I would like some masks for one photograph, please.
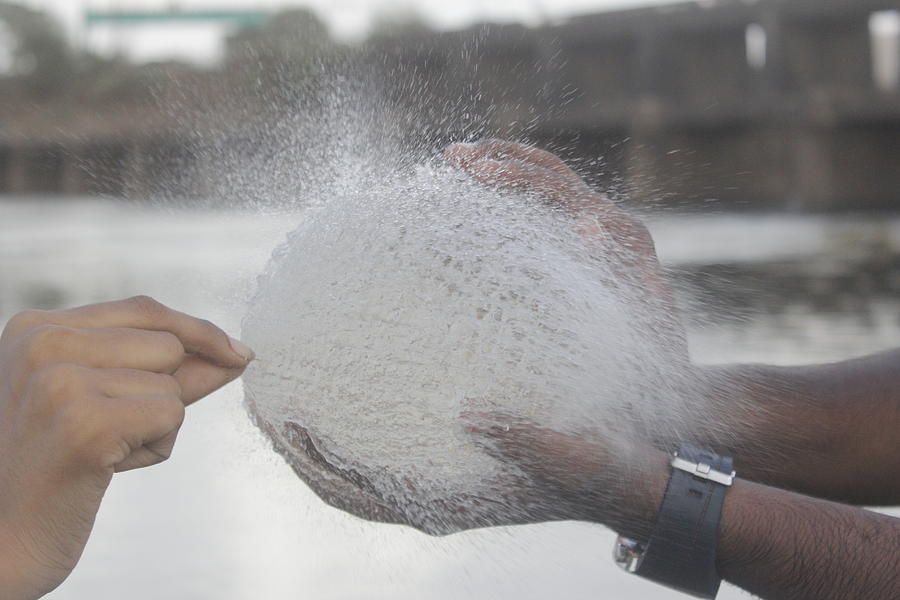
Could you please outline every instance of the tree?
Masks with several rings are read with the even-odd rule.
[[[250,60],[264,66],[304,65],[331,53],[337,48],[325,24],[309,9],[292,9],[273,15],[263,27],[242,29],[230,37],[227,42],[226,62],[232,63]]]
[[[64,88],[71,74],[71,52],[61,27],[45,13],[22,6],[0,1],[0,26],[4,31],[0,44],[6,44],[7,57],[5,73],[0,73],[0,82],[12,90],[21,86],[29,95],[44,96],[53,94]]]

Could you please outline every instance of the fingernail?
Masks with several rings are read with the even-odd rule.
[[[255,352],[242,342],[229,336],[229,342],[233,350],[241,357],[248,362],[252,361],[255,357]]]

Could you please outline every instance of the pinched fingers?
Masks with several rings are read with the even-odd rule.
[[[155,373],[134,369],[94,369],[92,375],[97,389],[106,396],[112,398],[121,398],[133,396],[156,395],[168,395],[181,397],[183,393],[182,387],[177,378],[173,375],[162,373]]]
[[[11,379],[18,390],[30,375],[48,365],[63,363],[76,364],[91,368],[132,369],[158,373],[174,373],[185,358],[185,350],[179,339],[171,333],[124,328],[84,329],[55,325],[44,324],[28,330],[17,338],[10,349],[11,364],[15,365]]]
[[[191,404],[237,378],[242,370],[225,370],[199,357],[188,356],[173,374],[163,374],[131,369],[102,369],[84,370],[89,373],[91,389],[95,390],[110,398],[122,398],[134,396],[166,395],[179,397],[185,405]]]
[[[23,384],[27,386],[30,381],[60,378],[54,388],[67,388],[71,397],[88,390],[112,398],[120,398],[130,396],[160,394],[178,396],[186,406],[218,389],[240,376],[242,369],[224,369],[200,357],[188,355],[183,357],[174,369],[158,372],[133,368],[93,368],[69,362],[53,362],[30,369]],[[78,385],[71,385],[72,372],[77,372]]]
[[[16,338],[35,328],[45,325],[53,325],[81,329],[129,328],[169,333],[177,338],[188,353],[200,355],[225,368],[244,368],[253,357],[252,351],[238,341],[231,338],[213,323],[174,310],[147,296],[137,296],[127,299],[56,311],[25,311],[12,318],[3,333],[4,341]]]
[[[138,296],[124,300],[55,311],[24,311],[13,317],[3,331],[0,348],[14,366],[13,380],[19,391],[32,372],[47,364],[70,363],[106,369],[123,368],[170,374],[177,373],[176,381],[183,387],[181,396],[188,404],[236,378],[253,358],[253,352],[240,342],[231,338],[211,322],[175,311],[146,296]]]
[[[136,396],[171,396],[180,398],[183,392],[175,376],[131,369],[94,369],[71,363],[55,363],[35,370],[29,377],[25,390],[24,401],[20,403],[26,415],[42,414],[52,420],[57,413],[64,415],[72,407],[77,411],[79,406],[103,400],[114,400]]]
[[[240,376],[244,369],[225,369],[199,356],[188,356],[175,373],[174,377],[181,389],[181,397],[184,403],[188,405],[204,397]]]
[[[25,402],[19,406],[17,421],[27,436],[31,432],[40,432],[43,446],[52,447],[62,464],[102,470],[113,468],[144,446],[153,445],[174,435],[184,418],[184,404],[179,395],[179,387],[171,376],[125,370],[99,370],[73,364],[57,363],[37,370],[29,380]],[[153,463],[162,461],[168,454],[157,451]]]
[[[489,139],[476,143],[467,143],[453,144],[447,147],[444,152],[444,158],[459,168],[466,168],[476,161],[487,159],[502,161],[507,160],[517,160],[556,172],[557,174],[580,182],[581,178],[572,170],[556,155],[533,146],[497,139]]]
[[[168,459],[185,416],[185,408],[180,398],[170,394],[148,394],[121,398],[94,397],[68,404],[58,415],[49,433],[56,435],[56,444],[69,463],[81,468],[103,472],[120,471],[153,465]]]
[[[118,472],[149,466],[167,460],[170,456],[185,415],[185,407],[180,397],[166,394],[151,394],[112,400],[108,405],[109,417],[113,423],[120,441],[119,447],[110,446],[110,454],[104,457],[101,467],[106,468],[112,467]]]

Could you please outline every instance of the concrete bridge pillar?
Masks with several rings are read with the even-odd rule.
[[[664,123],[664,104],[655,96],[647,94],[638,102],[634,112],[626,148],[626,162],[628,169],[626,174],[628,191],[632,200],[640,204],[656,202],[660,194],[667,186],[660,169],[661,139]]]
[[[787,67],[785,53],[784,25],[782,17],[776,6],[771,4],[764,4],[760,10],[758,23],[763,29],[766,35],[765,46],[765,65],[757,79],[758,83],[757,94],[766,102],[770,102],[780,100],[786,87]]]
[[[27,172],[28,155],[28,149],[24,147],[14,147],[9,149],[6,167],[6,191],[11,194],[23,194],[29,191]]]
[[[634,69],[635,75],[633,92],[640,97],[656,97],[662,95],[668,84],[660,53],[660,49],[663,42],[661,38],[662,33],[654,23],[648,22],[639,27],[634,36],[636,47],[634,54]]]
[[[826,16],[798,21],[784,20],[784,35],[785,65],[787,72],[788,84],[796,91],[823,92],[844,96],[849,93],[864,94],[873,88],[869,12],[861,11],[852,15]]]
[[[85,175],[79,148],[68,148],[62,155],[62,159],[60,181],[60,192],[69,195],[76,195],[85,193],[87,191],[84,181]]]
[[[5,147],[0,146],[0,194],[4,194],[9,192],[8,187],[8,173],[10,149]]]
[[[790,142],[792,153],[792,178],[789,183],[788,196],[786,200],[787,208],[793,210],[825,210],[832,208],[834,183],[828,138],[815,129],[805,129],[793,132]]]
[[[148,163],[146,145],[141,139],[129,144],[124,152],[121,180],[121,191],[126,196],[141,199],[145,199],[152,193],[148,181]]]

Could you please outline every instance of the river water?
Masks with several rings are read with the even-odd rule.
[[[401,599],[678,598],[682,596],[620,573],[609,559],[614,535],[600,526],[565,523],[477,531],[433,539],[404,527],[367,523],[322,504],[275,454],[244,414],[238,382],[191,407],[173,458],[159,467],[117,475],[101,508],[96,527],[77,571],[50,597],[54,600],[159,599]],[[692,355],[700,362],[755,361],[786,364],[834,360],[900,346],[900,216],[692,215],[660,215],[648,220],[662,261],[677,280],[687,312]],[[181,310],[209,318],[235,334],[255,279],[271,252],[302,215],[178,210],[87,198],[0,198],[0,320],[25,307],[54,308],[147,293]],[[726,588],[719,598],[746,597],[734,588]]]

